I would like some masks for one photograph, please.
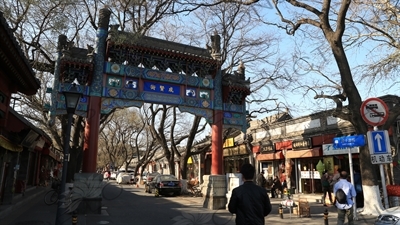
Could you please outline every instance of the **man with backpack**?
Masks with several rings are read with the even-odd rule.
[[[347,172],[345,171],[341,171],[339,180],[334,186],[335,205],[337,208],[338,214],[337,225],[343,225],[345,220],[346,215],[348,220],[348,225],[354,225],[354,220],[353,207],[354,203],[352,199],[352,198],[356,196],[356,192],[354,186],[347,180],[348,176]]]

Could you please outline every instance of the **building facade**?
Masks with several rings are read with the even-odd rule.
[[[15,193],[23,193],[27,186],[33,186],[39,184],[41,177],[41,171],[54,166],[57,157],[52,146],[50,137],[46,135],[43,131],[37,128],[14,110],[10,105],[12,102],[12,94],[20,93],[26,95],[34,95],[40,87],[40,83],[36,78],[34,73],[28,61],[25,57],[22,51],[1,12],[0,13],[0,63],[2,66],[0,68],[0,204],[10,204]]]

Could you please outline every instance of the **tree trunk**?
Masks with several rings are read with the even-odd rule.
[[[342,45],[341,40],[335,40],[331,37],[327,36],[329,42],[334,56],[340,72],[343,90],[348,98],[348,109],[351,114],[349,114],[349,118],[355,129],[358,134],[366,134],[368,130],[367,125],[363,120],[360,111],[362,102],[361,97],[354,83],[353,79],[347,58]],[[370,158],[369,149],[365,146],[361,147],[359,156],[364,195],[364,205],[363,214],[375,215],[379,215],[383,209],[379,192],[379,185],[378,187],[376,168],[372,163]]]
[[[190,179],[187,176],[187,159],[188,161],[187,157],[183,156],[182,155],[180,162],[181,180],[182,179]]]
[[[174,154],[171,154],[171,156],[168,160],[169,170],[169,174],[176,175],[175,172],[175,165]]]

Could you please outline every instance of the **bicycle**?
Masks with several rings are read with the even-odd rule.
[[[58,203],[58,190],[51,190],[47,192],[44,197],[44,201],[46,205],[51,205],[56,203],[57,201]]]
[[[59,180],[53,180],[52,183],[52,190],[50,190],[46,193],[44,197],[44,201],[46,205],[51,205],[56,203],[57,201],[58,203],[58,198],[60,189],[60,185],[61,185]]]
[[[194,197],[203,197],[203,195],[201,191],[200,185],[198,183],[194,185],[188,184],[189,194]]]

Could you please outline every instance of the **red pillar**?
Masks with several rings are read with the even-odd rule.
[[[97,154],[99,134],[101,102],[101,98],[96,96],[91,96],[89,99],[88,111],[88,115],[87,120],[85,127],[84,151],[82,171],[84,173],[96,173],[97,167]]]
[[[222,133],[223,127],[223,115],[221,110],[214,110],[212,129],[212,154],[211,171],[211,175],[222,175],[223,173],[223,153],[222,155],[223,149],[223,131]]]

